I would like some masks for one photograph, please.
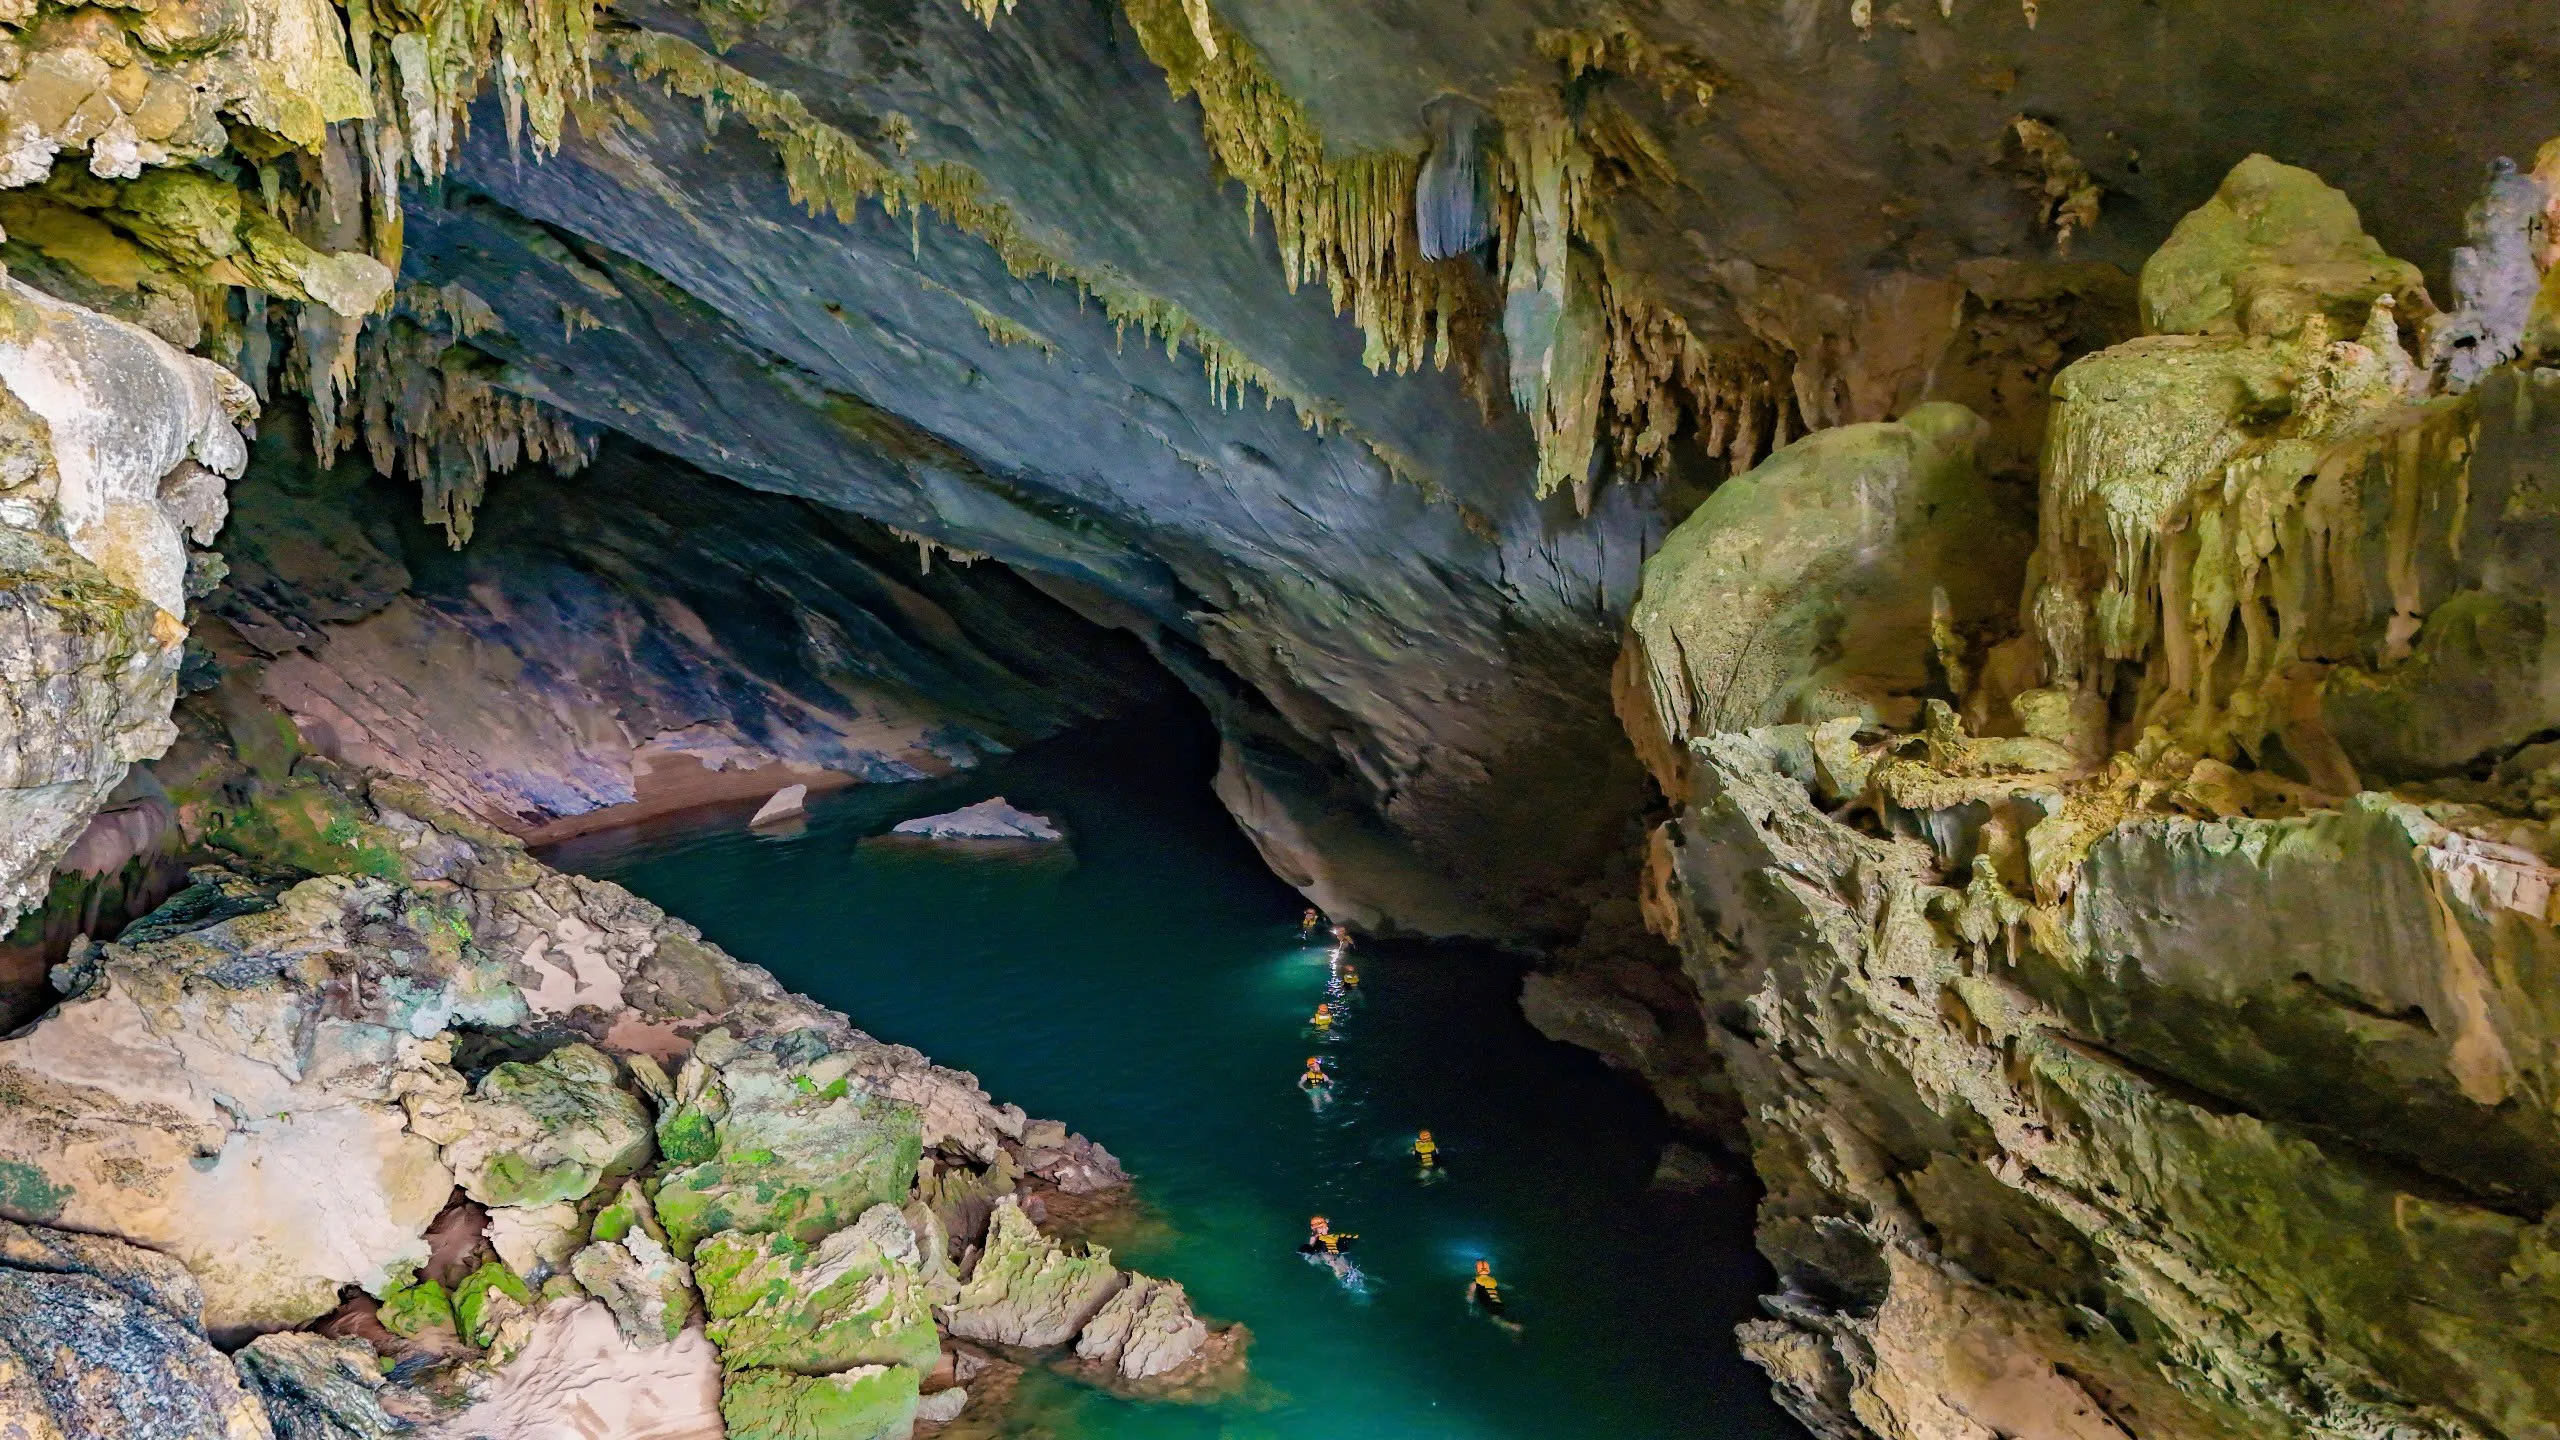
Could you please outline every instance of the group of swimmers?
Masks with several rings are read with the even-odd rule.
[[[1343,1272],[1350,1268],[1346,1253],[1358,1240],[1358,1234],[1335,1229],[1324,1215],[1310,1217],[1308,1238],[1299,1248],[1301,1253]],[[1504,1300],[1489,1260],[1478,1258],[1466,1289],[1467,1303],[1516,1333],[1519,1327],[1503,1319]],[[1353,943],[1346,927],[1338,923],[1331,926],[1334,993],[1345,1000],[1358,993],[1360,979],[1347,957]],[[1428,1183],[1445,1177],[1438,1144],[1428,1128],[1420,1130],[1408,1149],[1417,1164],[1419,1177]],[[1321,1056],[1309,1056],[1297,1083],[1322,1106],[1333,1082]],[[1319,1037],[1330,1034],[1341,1013],[1334,1002],[1319,1003],[1308,1022]],[[1324,917],[1311,907],[1302,915],[1301,938],[1312,938]]]

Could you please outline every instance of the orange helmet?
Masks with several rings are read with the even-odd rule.
[[[1482,1259],[1475,1260],[1475,1267],[1478,1273],[1489,1273],[1490,1269],[1490,1264],[1488,1260]]]
[[[1327,1226],[1328,1222],[1326,1218],[1320,1215],[1311,1217],[1310,1222],[1311,1228]]]
[[[1419,1130],[1417,1138],[1426,1140],[1431,1138],[1431,1131],[1426,1128]]]

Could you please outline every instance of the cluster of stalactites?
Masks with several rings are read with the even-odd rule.
[[[174,85],[202,111],[165,138],[125,121],[34,136],[12,133],[4,176],[10,227],[80,282],[137,294],[128,308],[167,339],[211,353],[268,395],[278,371],[277,331],[283,333],[282,380],[306,394],[318,451],[330,457],[358,428],[350,408],[361,404],[377,465],[413,474],[460,536],[485,474],[528,459],[576,460],[588,448],[559,416],[470,375],[446,373],[437,350],[420,351],[393,332],[418,316],[392,313],[391,287],[401,259],[400,183],[404,175],[436,179],[455,158],[473,99],[494,83],[510,135],[542,153],[558,146],[571,103],[588,92],[599,0],[338,0],[338,6],[250,4],[243,26],[197,33],[194,16],[165,8],[125,27],[93,11],[42,32],[61,42],[35,56],[30,94],[53,95],[64,78],[123,96],[117,66],[144,75],[146,97]],[[89,149],[88,177],[53,164],[58,150]]]
[[[498,318],[478,296],[459,284],[436,288],[413,284],[401,293],[399,306],[363,331],[353,368],[354,412],[323,431],[314,419],[323,465],[359,438],[374,469],[385,476],[404,475],[420,488],[422,516],[443,528],[455,548],[467,543],[489,479],[531,460],[572,472],[593,458],[596,435],[552,407],[494,384],[494,362],[475,362],[462,340],[498,328]]]
[[[1616,268],[1597,202],[1615,187],[1671,184],[1676,177],[1666,147],[1589,78],[1617,74],[1703,108],[1716,92],[1712,67],[1689,52],[1653,43],[1621,18],[1538,35],[1539,49],[1559,66],[1558,83],[1505,91],[1494,115],[1453,96],[1425,111],[1428,145],[1420,160],[1397,152],[1331,160],[1311,117],[1283,92],[1250,46],[1195,2],[1130,0],[1128,13],[1175,93],[1198,95],[1212,152],[1272,223],[1288,282],[1319,279],[1364,332],[1371,368],[1406,371],[1428,361],[1460,363],[1476,388],[1483,287],[1464,258],[1491,249],[1510,364],[1509,389],[1539,443],[1538,494],[1569,488],[1586,509],[1600,475],[1604,434],[1620,467],[1639,469],[1659,459],[1686,422],[1700,425],[1709,450],[1746,469],[1771,441],[1783,443],[1794,415],[1785,368],[1765,345],[1709,346]]]
[[[2253,757],[2309,703],[2325,666],[2364,653],[2373,512],[2394,517],[2381,534],[2390,616],[2376,661],[2405,659],[2420,624],[2418,516],[2465,512],[2475,415],[2454,399],[2488,369],[2532,348],[2535,297],[2554,256],[2534,245],[2553,197],[2542,183],[2500,162],[2454,267],[2456,308],[2436,313],[2415,274],[2364,235],[2347,200],[2307,173],[2254,156],[2179,231],[2144,275],[2146,313],[2188,329],[2134,340],[2078,362],[2057,378],[2043,471],[2038,579],[2027,614],[2053,684],[2103,695],[2129,684],[2130,734],[2158,726],[2201,755]],[[2278,242],[2320,263],[2293,269],[2270,260]],[[2277,238],[2258,233],[2262,216],[2292,217]],[[2416,357],[2403,343],[2404,325],[2422,339]]]
[[[983,177],[967,166],[944,162],[890,163],[858,137],[818,118],[796,94],[766,85],[678,36],[634,30],[611,37],[610,51],[637,75],[701,104],[707,129],[734,115],[755,131],[779,155],[790,196],[813,215],[828,214],[850,223],[866,201],[918,225],[928,209],[959,230],[991,246],[1015,276],[1066,283],[1098,304],[1124,337],[1131,328],[1163,346],[1170,359],[1189,349],[1197,354],[1219,405],[1242,404],[1249,390],[1260,390],[1267,404],[1289,399],[1303,424],[1321,431],[1338,422],[1333,408],[1298,391],[1173,303],[1154,296],[1108,265],[1074,263],[1027,230],[1011,209],[989,195]],[[1047,343],[960,296],[981,327],[998,343]],[[902,150],[906,129],[903,117],[891,115],[882,124],[883,137]]]

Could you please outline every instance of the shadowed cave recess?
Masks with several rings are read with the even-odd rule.
[[[1487,1160],[1485,1234],[1544,1215],[1514,1376],[1607,1374],[1596,1430],[1862,1440],[2560,1440],[2560,630],[2560,32],[2527,0],[2181,4],[2053,0],[1095,0],[20,0],[0,16],[0,1200],[0,1434],[292,1440],[1291,1434],[1322,1370],[1304,1313],[1228,1313],[1251,1266],[1204,1248],[1270,1177],[1170,1143],[1153,1102],[1042,1119],[910,1046],[935,1034],[1044,1106],[1110,1105],[1114,1044],[1000,1033],[1025,1013],[993,994],[1030,931],[912,928],[926,896],[1125,932],[1128,953],[1059,948],[1116,981],[1152,945],[1212,1026],[1202,1100],[1242,1086],[1262,976],[1306,975],[1287,890],[1346,928],[1368,973],[1475,1017],[1481,1054],[1395,1072],[1538,1155],[1587,1122],[1588,1163],[1565,1183]],[[1060,797],[1066,864],[872,833],[1002,783]],[[1380,1174],[1356,1010],[1311,1192]],[[971,998],[947,1014],[810,961],[870,926]],[[1419,1433],[1433,1373],[1418,1363],[1319,1423],[1342,1435]],[[1588,1108],[1446,1081],[1496,1053]],[[1394,1342],[1500,1369],[1433,1314]],[[740,839],[748,811],[796,785],[810,814]],[[1437,1043],[1377,990],[1374,1035]],[[1377,1326],[1407,1315],[1383,1235]],[[734,907],[762,873],[791,876],[790,904]],[[1630,1301],[1651,1265],[1696,1313]],[[1174,814],[1196,845],[1126,838]]]

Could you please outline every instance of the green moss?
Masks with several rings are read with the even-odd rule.
[[[580,1198],[593,1188],[600,1173],[595,1167],[567,1158],[546,1165],[535,1163],[519,1152],[509,1151],[494,1157],[484,1169],[481,1187],[489,1204],[536,1206]]]
[[[904,1366],[867,1367],[827,1376],[805,1377],[774,1371],[749,1370],[730,1375],[723,1381],[721,1409],[730,1440],[900,1440],[912,1432],[920,1382],[918,1371]]]
[[[463,1280],[453,1293],[452,1308],[465,1338],[475,1345],[486,1347],[492,1342],[494,1325],[489,1319],[490,1299],[493,1293],[508,1296],[519,1304],[529,1306],[532,1302],[531,1292],[505,1265],[491,1260]]]
[[[34,1166],[19,1161],[0,1161],[0,1213],[17,1219],[48,1222],[57,1218],[74,1191],[69,1187],[55,1185],[44,1172]]]
[[[916,1267],[884,1255],[877,1240],[898,1225],[892,1215],[881,1224],[867,1216],[861,1224],[830,1236],[814,1250],[783,1235],[717,1234],[696,1250],[693,1270],[709,1317],[706,1328],[730,1369],[768,1368],[818,1374],[864,1364],[900,1364],[931,1368],[940,1348],[923,1279]]]
[[[419,1280],[408,1283],[396,1283],[386,1288],[381,1297],[378,1318],[385,1327],[398,1335],[413,1337],[440,1326],[460,1330],[451,1298],[442,1284],[432,1280]]]
[[[661,1152],[670,1165],[695,1165],[712,1158],[718,1151],[717,1134],[712,1120],[698,1110],[685,1108],[661,1118],[657,1126],[657,1140]]]

